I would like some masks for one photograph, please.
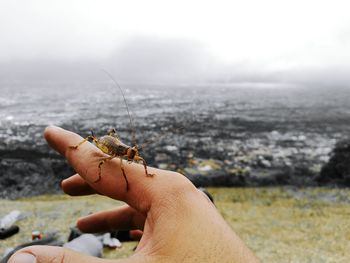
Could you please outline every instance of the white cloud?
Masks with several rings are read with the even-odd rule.
[[[107,59],[117,48],[122,46],[130,39],[141,36],[158,39],[179,39],[201,43],[219,60],[228,65],[243,65],[248,68],[261,68],[267,71],[277,71],[339,67],[344,68],[350,66],[350,17],[348,13],[350,6],[347,1],[328,0],[290,1],[264,0],[226,1],[202,1],[186,0],[171,1],[151,0],[147,1],[89,0],[64,0],[56,1],[34,0],[6,0],[0,2],[0,60],[37,59],[52,59],[70,61],[77,61],[85,59]]]

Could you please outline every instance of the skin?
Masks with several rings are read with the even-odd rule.
[[[84,195],[97,193],[108,196],[114,199],[124,201],[126,205],[107,211],[100,212],[78,219],[77,224],[78,228],[85,232],[93,232],[108,231],[114,229],[133,229],[135,236],[142,236],[135,252],[129,259],[110,260],[91,257],[61,247],[35,246],[25,248],[19,251],[10,258],[9,263],[35,262],[44,263],[48,262],[55,263],[77,262],[88,263],[109,262],[122,263],[145,262],[149,263],[164,262],[238,262],[260,262],[224,220],[215,207],[205,195],[194,187],[192,183],[181,174],[149,167],[149,171],[156,176],[146,177],[143,165],[124,162],[124,168],[129,181],[129,188],[127,192],[125,183],[120,167],[120,161],[114,159],[103,164],[101,181],[95,182],[98,175],[98,165],[101,159],[107,156],[90,143],[85,143],[75,150],[71,150],[68,146],[77,145],[83,138],[76,134],[57,127],[49,127],[45,129],[44,135],[49,145],[66,158],[77,173],[62,182],[62,189],[69,195]]]

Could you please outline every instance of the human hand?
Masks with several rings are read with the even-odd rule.
[[[68,160],[77,173],[62,182],[62,188],[69,195],[82,195],[98,193],[115,199],[124,201],[126,205],[111,210],[99,212],[79,219],[77,223],[78,228],[84,232],[100,232],[118,229],[138,229],[143,231],[142,237],[134,254],[127,259],[111,260],[96,258],[80,254],[71,250],[59,247],[41,246],[33,246],[22,249],[10,258],[9,263],[27,263],[31,262],[44,263],[49,262],[56,263],[80,262],[84,263],[113,262],[118,263],[155,262],[260,262],[227,224],[205,194],[195,188],[189,180],[179,173],[152,168],[148,170],[156,176],[146,177],[143,166],[135,163],[125,164],[124,167],[129,184],[129,190],[126,192],[126,184],[120,168],[120,160],[117,158],[107,162],[102,167],[102,175],[101,180],[95,182],[98,174],[98,165],[101,159],[107,156],[90,143],[82,144],[78,149],[74,150],[69,147],[80,142],[82,138],[76,134],[57,127],[47,127],[44,133],[46,139],[51,146]]]

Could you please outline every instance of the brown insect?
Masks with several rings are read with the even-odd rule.
[[[98,179],[93,182],[97,182],[101,180],[102,165],[106,162],[116,158],[120,158],[120,165],[123,176],[126,182],[126,190],[129,191],[129,185],[126,174],[124,168],[123,162],[123,158],[126,158],[128,162],[137,162],[141,161],[144,167],[146,176],[153,176],[154,174],[148,173],[146,161],[139,155],[140,148],[136,144],[136,140],[135,131],[132,120],[126,100],[123,91],[117,82],[108,72],[104,71],[111,79],[114,83],[120,90],[124,100],[129,118],[132,131],[132,137],[134,146],[128,146],[122,142],[117,134],[115,129],[113,129],[106,135],[98,139],[91,130],[91,135],[86,138],[79,143],[75,146],[70,146],[71,149],[77,149],[81,145],[86,142],[90,140],[105,154],[109,155],[109,157],[103,158],[100,162],[98,166],[99,170],[99,175]]]

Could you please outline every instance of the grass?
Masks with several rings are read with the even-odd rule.
[[[209,192],[213,195],[217,208],[229,224],[258,256],[264,262],[350,262],[350,189],[344,189],[308,188],[300,189],[284,187],[277,187],[267,188],[210,188]],[[0,215],[4,215],[14,209],[20,210],[26,217],[18,222],[20,233],[0,242],[0,255],[4,252],[5,248],[29,241],[33,230],[39,230],[44,234],[51,231],[58,231],[62,240],[65,241],[68,236],[70,226],[74,226],[77,218],[95,211],[111,208],[123,203],[99,196],[77,197],[70,197],[62,195],[54,196],[40,196],[12,201],[6,200],[0,200]],[[123,243],[123,248],[116,250],[105,250],[104,256],[110,258],[117,258],[129,256],[136,244],[135,242]]]

